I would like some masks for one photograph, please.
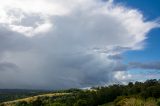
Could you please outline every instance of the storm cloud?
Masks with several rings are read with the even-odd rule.
[[[138,9],[131,9],[119,4],[115,4],[113,1],[83,0],[34,0],[34,2],[31,0],[5,0],[0,5],[0,58],[2,62],[4,61],[11,64],[16,64],[19,71],[0,71],[0,88],[34,88],[51,89],[92,86],[99,85],[103,85],[108,83],[112,83],[112,81],[124,81],[124,75],[127,81],[130,77],[130,75],[120,72],[128,70],[122,65],[122,59],[121,54],[130,50],[138,50],[143,49],[144,41],[147,37],[147,33],[154,28],[159,27],[159,24],[155,21],[146,21],[144,17]],[[132,67],[136,67],[138,66],[132,63]],[[140,67],[144,66],[142,63]]]

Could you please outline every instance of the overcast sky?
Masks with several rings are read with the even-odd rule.
[[[106,85],[114,83],[127,83],[128,81],[132,81],[136,78],[143,75],[132,74],[128,71],[140,69],[145,70],[160,70],[160,61],[144,62],[136,62],[138,61],[130,62],[124,61],[123,54],[130,51],[140,51],[145,49],[146,40],[149,32],[153,29],[160,27],[160,25],[157,19],[150,20],[146,20],[146,18],[141,11],[135,8],[131,8],[123,4],[111,0],[107,1],[95,0],[3,0],[0,4],[0,88],[12,88],[35,89],[55,89],[83,87],[102,85]]]

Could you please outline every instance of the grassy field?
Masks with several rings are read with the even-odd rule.
[[[45,94],[31,97],[20,99],[15,100],[1,103],[0,106],[2,105],[3,106],[13,106],[17,103],[20,102],[24,102],[24,101],[28,103],[33,102],[31,101],[36,101],[38,97],[39,98],[47,97],[45,98],[52,97],[57,97],[71,94],[69,93],[48,93],[50,94]]]

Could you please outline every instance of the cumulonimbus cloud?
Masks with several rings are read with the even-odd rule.
[[[147,37],[147,33],[154,28],[159,27],[159,24],[155,21],[146,21],[144,17],[139,10],[127,8],[127,7],[117,4],[112,1],[105,2],[96,0],[76,0],[78,1],[70,0],[33,0],[11,0],[6,0],[0,4],[0,26],[1,30],[0,40],[6,40],[0,47],[1,61],[12,63],[17,65],[20,71],[21,72],[12,72],[6,71],[0,74],[0,83],[4,89],[6,87],[11,88],[15,87],[22,88],[52,88],[56,89],[59,88],[82,87],[107,84],[115,80],[125,80],[125,78],[129,79],[131,75],[125,75],[129,77],[118,77],[126,74],[119,73],[119,71],[125,71],[121,65],[121,57],[118,57],[125,51],[142,49],[144,45],[144,41]],[[5,75],[12,76],[12,79],[6,79]],[[7,85],[3,82],[9,83]]]

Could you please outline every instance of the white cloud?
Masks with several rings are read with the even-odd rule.
[[[114,80],[119,80],[123,81],[132,77],[123,71],[118,69],[124,69],[118,65],[122,62],[119,60],[109,58],[110,55],[120,55],[125,51],[139,49],[143,49],[143,43],[146,37],[146,34],[152,29],[159,26],[156,22],[149,21],[145,21],[143,15],[137,10],[114,4],[112,1],[106,2],[95,0],[46,0],[6,0],[0,4],[0,24],[1,28],[0,32],[6,36],[1,38],[5,40],[0,47],[0,53],[4,54],[2,59],[10,63],[16,64],[22,71],[19,73],[12,74],[12,79],[15,85],[20,88],[25,87],[40,88],[55,88],[80,87],[96,85],[101,85]],[[4,82],[8,83],[12,81],[2,76],[10,75],[10,72],[7,71],[0,74],[0,83],[5,87],[12,87],[14,86],[4,84]],[[3,44],[8,45],[7,49],[3,49],[6,48]],[[23,41],[27,41],[26,45],[24,45]],[[28,49],[22,49],[24,47]],[[7,57],[5,55],[7,51]]]
[[[31,1],[33,0],[4,0],[6,1],[2,1],[0,5],[0,21],[1,25],[8,27],[10,27],[11,30],[18,32],[27,36],[33,36],[40,33],[44,33],[49,30],[52,26],[52,23],[49,23],[49,16],[54,15],[59,15],[66,14],[67,11],[65,7],[64,9],[63,6],[59,4],[55,3],[50,3],[50,1],[46,0],[37,0]],[[40,17],[40,20],[34,20],[32,23],[32,25],[28,26],[23,25],[22,21],[25,20],[32,21],[32,16],[34,16],[37,15],[37,17]]]
[[[132,79],[133,79],[132,76],[132,75],[125,71],[118,71],[114,73],[114,77],[119,81],[120,81],[125,84]]]

